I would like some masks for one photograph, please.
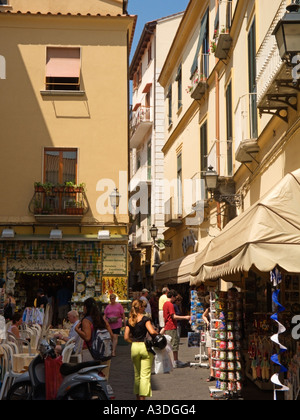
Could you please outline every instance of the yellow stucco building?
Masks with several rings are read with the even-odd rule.
[[[0,165],[2,197],[0,212],[0,255],[1,277],[12,282],[6,282],[6,288],[15,290],[19,310],[26,304],[30,305],[37,287],[43,287],[46,292],[55,291],[65,281],[74,293],[75,301],[79,302],[89,295],[99,299],[103,293],[114,290],[122,300],[127,298],[128,253],[128,60],[136,18],[127,14],[127,1],[119,0],[109,2],[96,0],[64,2],[57,0],[46,2],[23,0],[10,0],[0,4],[1,55],[0,102],[1,125],[0,144]],[[109,195],[116,192],[120,194],[118,206],[112,206]]]

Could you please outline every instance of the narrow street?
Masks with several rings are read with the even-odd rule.
[[[153,397],[148,400],[177,401],[198,401],[213,400],[210,396],[209,387],[215,384],[214,382],[207,384],[206,382],[209,372],[207,368],[192,367],[188,367],[174,369],[170,374],[152,374],[152,387]],[[136,399],[133,393],[133,366],[130,359],[130,345],[119,345],[117,349],[117,357],[113,358],[111,363],[110,376],[109,382],[113,388],[115,395],[116,401],[132,401]],[[262,392],[253,384],[247,381],[244,388],[243,397],[246,400],[272,400],[272,392]],[[190,362],[195,363],[195,354],[199,353],[197,348],[188,348],[187,343],[187,338],[181,338],[181,342],[179,352],[179,359],[183,362]]]

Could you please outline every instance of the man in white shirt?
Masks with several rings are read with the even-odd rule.
[[[69,341],[70,339],[74,337],[75,339],[75,346],[73,350],[73,353],[75,353],[80,345],[81,345],[81,338],[75,330],[76,325],[79,323],[79,315],[77,311],[73,310],[72,310],[68,312],[68,318],[70,322],[72,325],[70,329],[69,336],[67,337],[61,334],[60,333],[56,335],[56,338],[58,338],[65,342]],[[64,345],[60,346],[56,346],[56,350],[59,354],[60,353],[64,347]]]
[[[163,306],[164,304],[167,300],[167,293],[169,292],[169,288],[167,287],[163,287],[162,292],[162,294],[159,299],[159,324],[160,328],[164,328],[165,324],[164,318],[163,315]]]
[[[140,300],[141,300],[145,301],[147,305],[145,309],[145,312],[148,317],[151,318],[152,316],[151,306],[147,298],[148,294],[149,294],[149,290],[144,288],[142,291],[142,296],[141,294]]]

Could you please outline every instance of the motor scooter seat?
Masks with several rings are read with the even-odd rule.
[[[77,372],[82,369],[88,367],[104,365],[103,364],[101,361],[86,361],[88,362],[76,363],[78,364],[68,363],[63,363],[60,368],[60,373],[64,376],[66,376]]]

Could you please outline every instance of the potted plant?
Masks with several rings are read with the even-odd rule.
[[[34,202],[34,214],[41,214],[43,209],[42,202],[40,199],[35,199]]]
[[[67,214],[71,215],[76,213],[76,202],[73,198],[72,200],[68,200],[66,203],[66,214]]]
[[[52,191],[54,184],[51,183],[51,182],[47,182],[43,184],[43,188],[47,196],[51,195],[52,193]]]
[[[66,181],[64,185],[65,185],[65,192],[74,192],[75,186],[74,182],[70,181]]]
[[[38,192],[42,192],[44,191],[43,184],[40,182],[35,182],[34,185],[35,191]]]

